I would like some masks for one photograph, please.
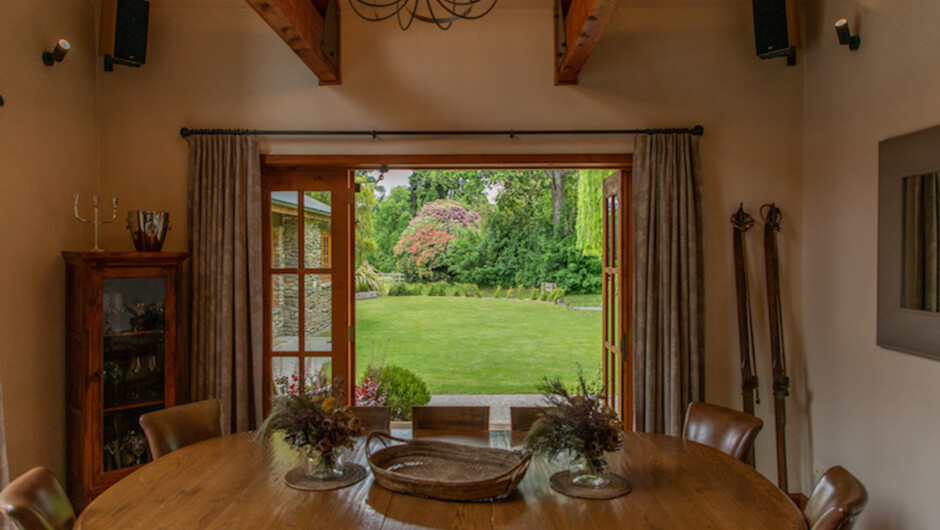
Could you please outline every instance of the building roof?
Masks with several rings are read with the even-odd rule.
[[[272,202],[279,204],[293,207],[297,207],[297,192],[291,191],[278,191],[270,193]],[[310,212],[315,212],[327,215],[331,215],[331,207],[320,201],[306,195],[304,195],[304,210]]]

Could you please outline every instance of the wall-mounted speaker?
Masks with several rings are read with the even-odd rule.
[[[101,10],[102,16],[99,54],[105,57],[105,71],[111,71],[114,64],[134,67],[138,67],[146,62],[146,56],[149,16],[149,2],[145,0],[103,0]]]
[[[786,57],[791,65],[796,63],[796,49],[799,44],[799,16],[796,0],[753,0],[754,25],[755,31],[756,51],[758,56],[763,59],[778,57]]]

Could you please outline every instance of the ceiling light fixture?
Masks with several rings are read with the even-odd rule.
[[[447,30],[455,20],[462,19],[472,20],[481,18],[491,11],[498,0],[349,0],[353,11],[362,18],[369,21],[383,21],[395,16],[401,29],[406,30],[410,27],[414,20],[436,24],[441,30]]]

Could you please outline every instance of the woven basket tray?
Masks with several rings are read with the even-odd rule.
[[[531,455],[499,449],[483,448],[445,442],[425,440],[412,441],[396,438],[382,432],[374,432],[367,437],[369,463],[377,483],[384,488],[400,493],[454,501],[470,501],[491,499],[508,495],[523,478],[528,467]],[[373,440],[379,440],[385,447],[372,453]],[[389,441],[400,442],[404,445],[389,445]]]

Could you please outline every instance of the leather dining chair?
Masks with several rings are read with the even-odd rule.
[[[159,410],[145,414],[140,417],[139,422],[147,438],[151,453],[154,460],[183,447],[206,439],[221,436],[220,404],[218,400],[214,398]]]
[[[543,408],[541,407],[510,407],[510,415],[511,439],[512,445],[521,445],[532,426],[538,419]]]
[[[715,405],[699,402],[691,402],[688,406],[682,432],[682,437],[717,449],[741,461],[746,461],[757,435],[763,426],[762,420],[754,416],[738,411]]]
[[[868,494],[866,489],[856,477],[840,466],[834,466],[825,472],[816,485],[804,509],[804,515],[811,530],[848,530],[853,527],[856,519],[866,506],[868,499]]]
[[[73,507],[61,484],[50,470],[43,467],[35,467],[13,481],[0,492],[0,508],[7,517],[12,520],[21,528],[26,530],[71,529],[75,521],[75,515]]]
[[[363,434],[367,435],[372,432],[381,432],[390,433],[390,422],[391,416],[389,407],[361,406],[353,406],[351,409],[355,417],[358,418],[363,428]]]
[[[483,406],[453,407],[431,406],[412,407],[412,424],[413,436],[435,436],[445,434],[451,434],[457,436],[480,437],[488,437],[489,421],[489,407]]]

